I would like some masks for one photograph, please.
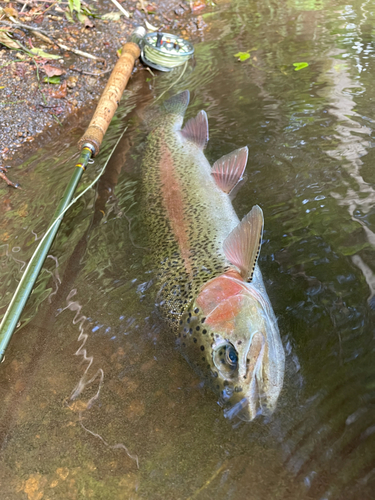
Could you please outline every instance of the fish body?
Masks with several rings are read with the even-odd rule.
[[[263,227],[263,214],[258,205],[240,222],[233,208],[229,194],[242,179],[247,159],[247,148],[243,148],[223,157],[211,167],[203,153],[208,137],[207,115],[202,111],[182,128],[183,118],[190,97],[186,90],[164,103],[164,111],[149,135],[142,169],[145,195],[143,200],[152,254],[157,270],[157,303],[164,318],[174,332],[183,355],[199,374],[206,379],[229,409],[226,414],[229,418],[236,415],[245,420],[251,420],[259,413],[273,413],[282,387],[285,361],[283,349],[275,316],[266,291],[257,261],[259,253]]]

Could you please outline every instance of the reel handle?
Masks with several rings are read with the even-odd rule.
[[[133,69],[136,60],[140,55],[141,51],[140,46],[135,42],[131,41],[124,44],[121,55],[114,68],[111,74],[97,106],[93,117],[86,131],[77,144],[81,150],[85,145],[91,148],[93,153],[92,156],[96,156],[99,152],[103,138],[114,115],[117,109],[124,90],[127,84]]]

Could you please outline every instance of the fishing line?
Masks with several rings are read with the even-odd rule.
[[[86,427],[84,425],[82,421],[82,412],[79,412],[79,421],[81,426],[85,431],[98,438],[108,447],[112,449],[120,449],[118,448],[124,449],[126,453],[129,457],[130,458],[135,461],[138,469],[139,469],[139,460],[137,455],[132,455],[129,451],[127,447],[122,443],[118,443],[114,445],[111,445],[105,441],[101,435],[92,431]]]
[[[43,245],[43,244],[47,237],[54,227],[57,222],[62,220],[64,215],[67,211],[71,207],[90,189],[91,189],[100,178],[104,172],[108,163],[114,152],[116,148],[128,128],[126,126],[123,132],[117,141],[100,172],[97,176],[84,191],[72,200],[61,213],[59,217],[54,220],[40,241],[29,262],[26,268],[24,273],[27,273],[33,263],[33,259]],[[21,280],[14,293],[13,298],[16,297],[19,290],[23,285]]]
[[[171,86],[169,87],[158,96],[158,98],[152,103],[154,104],[166,93],[174,86],[178,83],[184,74],[186,70],[188,61],[186,61],[183,70],[177,79],[173,82]]]

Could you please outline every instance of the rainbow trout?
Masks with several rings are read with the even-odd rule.
[[[263,227],[263,212],[257,205],[240,222],[232,206],[229,195],[242,179],[248,156],[247,146],[217,160],[212,168],[203,154],[203,150],[208,140],[208,125],[206,112],[202,111],[182,128],[183,117],[189,101],[189,92],[185,91],[164,102],[164,111],[149,135],[143,165],[146,220],[152,253],[157,269],[157,303],[163,316],[176,335],[178,344],[184,356],[197,372],[208,381],[226,407],[225,414],[230,418],[237,414],[242,420],[251,420],[259,413],[270,414],[274,411],[283,383],[285,358],[276,319],[266,291],[257,261],[260,249]]]

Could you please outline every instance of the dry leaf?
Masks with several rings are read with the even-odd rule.
[[[48,64],[43,65],[43,69],[47,75],[48,77],[59,76],[66,72],[65,71],[59,68],[52,66]]]
[[[206,3],[205,2],[201,0],[196,0],[198,1],[194,1],[191,5],[191,9],[194,13],[195,12],[202,9],[206,7]]]
[[[58,88],[57,90],[52,90],[49,92],[50,96],[56,98],[60,99],[61,98],[65,98],[67,94],[67,85],[65,80]]]
[[[120,12],[110,12],[101,16],[102,19],[112,21],[116,21],[120,20],[120,19],[123,14]]]
[[[84,25],[85,28],[94,28],[95,26],[94,22],[87,16],[85,15],[81,21]]]
[[[145,24],[148,30],[151,31],[157,31],[158,29],[158,28],[149,23],[146,19],[145,22]]]
[[[33,474],[29,476],[29,479],[25,483],[24,488],[24,492],[27,494],[28,500],[41,500],[44,495],[44,488],[47,482],[47,479],[39,474]]]
[[[0,31],[0,44],[2,44],[8,48],[13,49],[20,49],[20,47],[17,43],[17,42],[12,39],[5,31]]]
[[[10,16],[16,18],[18,17],[18,12],[12,7],[7,7],[3,9],[3,11],[8,17]]]
[[[56,472],[61,479],[65,481],[69,474],[69,472],[68,468],[64,467],[56,469]]]

